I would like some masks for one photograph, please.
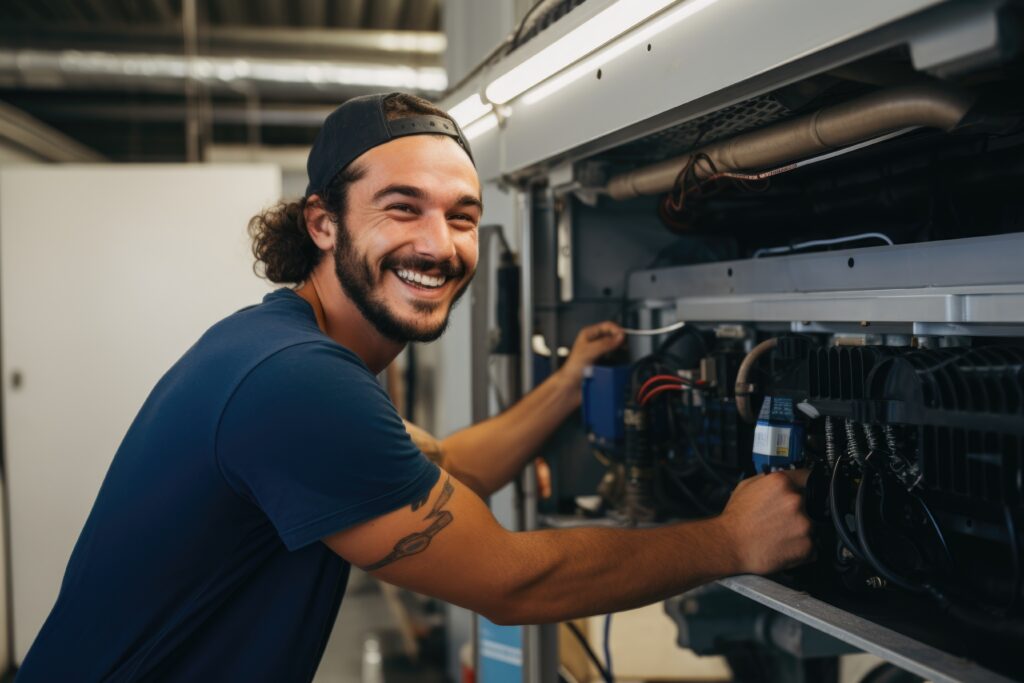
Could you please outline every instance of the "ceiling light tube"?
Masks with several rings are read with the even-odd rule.
[[[677,0],[619,0],[612,5],[491,82],[485,89],[486,98],[494,104],[504,104],[534,86],[599,48],[671,4]]]
[[[463,133],[467,140],[471,141],[484,133],[497,127],[499,123],[498,116],[493,113],[489,113],[475,122],[464,128]]]
[[[460,127],[465,128],[493,110],[489,104],[484,103],[479,94],[475,93],[464,100],[453,106],[448,110],[448,114],[453,118]]]

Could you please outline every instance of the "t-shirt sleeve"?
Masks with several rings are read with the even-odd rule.
[[[266,359],[245,377],[225,407],[217,433],[216,456],[224,477],[234,490],[257,505],[269,519],[289,550],[294,550],[343,529],[403,507],[426,495],[439,478],[439,469],[424,456],[412,442],[390,399],[365,366],[346,350],[326,344],[310,343],[287,348]]]

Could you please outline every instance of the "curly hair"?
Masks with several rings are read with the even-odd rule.
[[[311,198],[303,197],[296,200],[285,200],[261,212],[249,221],[248,230],[255,259],[254,273],[275,283],[301,283],[307,280],[323,255],[308,233],[304,211]],[[319,205],[340,224],[346,210],[349,187],[365,174],[365,169],[354,162],[338,173],[319,196]],[[436,115],[452,120],[448,114],[423,98],[403,93],[396,93],[384,99],[382,105],[387,120],[394,120],[419,115]]]

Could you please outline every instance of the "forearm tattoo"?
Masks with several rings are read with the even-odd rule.
[[[405,557],[417,554],[425,550],[429,545],[433,537],[452,522],[454,516],[450,511],[442,509],[452,496],[454,489],[449,475],[445,480],[441,492],[429,513],[425,516],[424,520],[432,520],[430,526],[424,530],[407,535],[398,541],[392,551],[385,557],[379,561],[365,568],[366,571],[374,571]],[[412,510],[416,511],[425,503],[427,499],[420,499],[412,503]]]

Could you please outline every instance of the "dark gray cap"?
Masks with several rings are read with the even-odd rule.
[[[383,101],[390,96],[400,93],[384,93],[353,98],[343,103],[328,116],[315,139],[307,160],[307,171],[309,182],[306,189],[306,196],[322,193],[333,178],[353,161],[368,150],[402,136],[422,134],[438,134],[450,136],[465,150],[471,161],[473,157],[468,143],[457,124],[444,117],[429,115],[416,115],[388,121],[383,110]]]

